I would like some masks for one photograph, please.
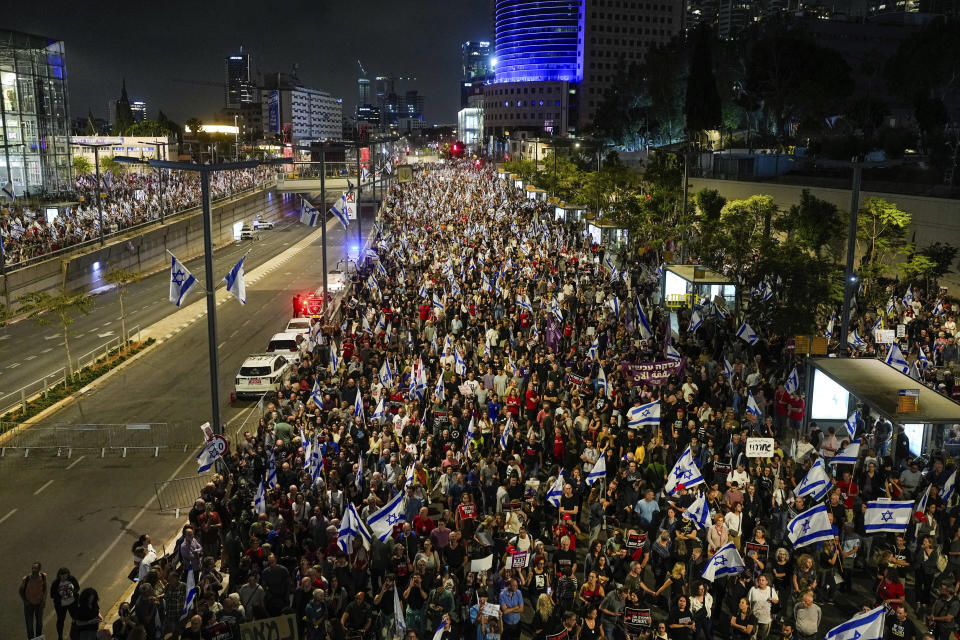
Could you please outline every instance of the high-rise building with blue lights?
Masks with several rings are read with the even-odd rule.
[[[520,82],[559,81],[578,82],[582,77],[582,70],[578,64],[581,41],[582,0],[497,0],[494,8],[496,62],[495,75],[497,83]]]

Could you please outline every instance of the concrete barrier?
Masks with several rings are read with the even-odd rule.
[[[960,247],[960,201],[952,199],[869,191],[861,191],[860,203],[872,197],[878,197],[895,204],[902,210],[912,214],[912,223],[908,235],[921,248],[938,241]],[[850,204],[850,190],[843,189],[761,182],[741,181],[691,177],[689,181],[691,195],[702,189],[715,189],[728,200],[748,198],[753,195],[769,195],[779,207],[786,208],[799,203],[803,189],[807,189],[816,197],[834,204],[844,211],[848,211]],[[942,279],[942,284],[948,287],[955,296],[960,290],[960,273],[950,273]]]
[[[184,261],[203,254],[203,225],[201,209],[197,208],[142,231],[120,236],[105,245],[54,258],[8,273],[6,283],[9,300],[14,307],[17,297],[33,291],[56,292],[62,286],[69,292],[89,291],[105,285],[104,277],[110,269],[117,268],[135,272],[147,273],[162,268],[169,260],[168,250]],[[233,225],[238,222],[252,223],[254,215],[260,214],[264,220],[275,221],[280,219],[284,203],[283,197],[270,188],[217,203],[212,208],[212,235],[215,248],[234,242]]]

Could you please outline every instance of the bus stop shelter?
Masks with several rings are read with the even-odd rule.
[[[587,230],[594,244],[605,246],[608,249],[619,249],[626,246],[628,242],[628,229],[610,221],[604,220],[589,219],[585,216]]]
[[[815,421],[825,430],[833,425],[842,433],[844,421],[859,408],[862,418],[881,416],[895,425],[902,425],[909,440],[911,453],[915,456],[939,450],[954,458],[960,451],[960,404],[911,378],[878,359],[868,358],[809,358],[807,362],[807,421]]]
[[[692,307],[696,304],[715,301],[718,297],[722,299],[726,310],[735,310],[736,286],[733,280],[713,270],[697,265],[665,265],[663,279],[663,299],[668,307]]]

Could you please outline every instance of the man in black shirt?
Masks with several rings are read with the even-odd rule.
[[[340,621],[345,630],[347,630],[349,636],[350,632],[366,634],[372,623],[372,609],[365,600],[366,594],[363,590],[356,592],[355,599],[347,605]]]
[[[908,617],[906,608],[903,605],[897,608],[895,616],[887,616],[886,621],[886,631],[884,635],[885,640],[916,640],[916,628],[914,624]]]

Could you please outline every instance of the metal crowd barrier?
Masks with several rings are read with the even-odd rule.
[[[75,450],[100,450],[100,457],[105,457],[107,451],[119,451],[124,458],[129,451],[150,451],[154,457],[159,456],[160,450],[171,447],[171,426],[167,423],[88,424],[28,425],[0,423],[0,457],[6,457],[9,451],[22,451],[24,458],[37,451],[55,452],[55,455],[70,458]]]
[[[155,483],[155,490],[159,507],[161,512],[170,511],[177,511],[177,518],[181,509],[190,509],[199,497],[204,486],[212,480],[215,474],[211,472]]]

